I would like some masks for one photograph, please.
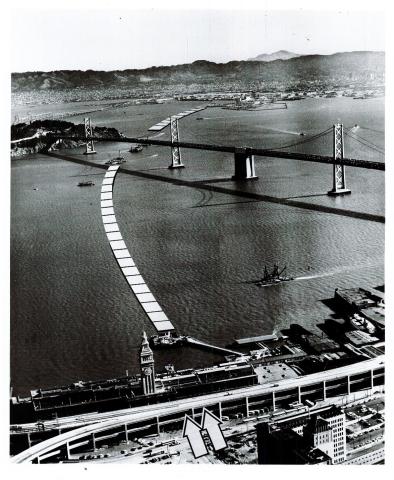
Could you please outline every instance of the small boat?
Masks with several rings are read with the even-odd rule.
[[[143,150],[143,146],[139,144],[133,145],[133,143],[130,147],[130,148],[129,152],[133,153],[137,153],[142,151]]]
[[[89,186],[93,186],[95,185],[93,181],[81,181],[83,182],[79,182],[77,186],[82,187]]]
[[[300,132],[299,136],[300,135],[301,136],[305,136],[305,133],[304,132]]]
[[[185,336],[180,336],[169,334],[165,335],[155,335],[150,338],[149,342],[152,347],[157,349],[164,348],[169,348],[178,347],[183,345],[185,341]]]
[[[196,120],[204,120],[204,118],[202,117],[197,117]]]
[[[375,327],[372,323],[365,318],[360,315],[356,313],[350,318],[350,322],[353,327],[357,330],[365,331],[371,334],[375,333],[376,328]]]
[[[108,165],[116,165],[127,162],[121,154],[120,149],[119,151],[119,155],[114,159],[110,159],[109,161],[105,162]]]
[[[273,271],[268,272],[266,265],[264,268],[264,275],[261,279],[254,282],[257,286],[261,287],[273,285],[280,283],[289,281],[294,280],[294,277],[290,277],[282,274],[286,271],[286,266],[279,272],[279,265],[274,265]]]
[[[125,163],[125,160],[112,159],[106,162],[105,163],[105,164],[110,165],[118,165],[122,163]]]

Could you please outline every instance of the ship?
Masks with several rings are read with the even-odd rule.
[[[264,274],[262,278],[254,282],[257,286],[262,287],[273,285],[283,282],[294,280],[294,277],[291,277],[284,275],[287,267],[286,266],[280,271],[278,265],[274,265],[273,269],[270,273],[265,265],[264,270]]]
[[[357,330],[365,331],[370,334],[371,334],[375,333],[376,329],[374,325],[369,321],[367,319],[356,313],[350,318],[350,322],[353,327]]]
[[[133,145],[133,143],[130,147],[129,152],[133,153],[137,153],[142,151],[143,150],[143,146],[139,144]]]
[[[119,153],[117,157],[113,159],[111,159],[106,162],[104,162],[108,165],[117,165],[123,163],[127,162],[126,161],[122,155],[121,156],[121,152],[119,149]]]
[[[185,336],[180,336],[169,334],[164,335],[156,335],[152,336],[149,340],[151,345],[153,349],[168,348],[177,347],[182,346],[185,342]]]
[[[78,185],[80,187],[90,186],[94,186],[95,185],[93,181],[81,181],[83,182],[79,182]]]
[[[124,157],[121,155],[121,151],[119,149],[119,153],[118,155],[114,160],[119,163],[124,163],[125,161]]]
[[[126,162],[126,160],[118,158],[114,159],[112,159],[106,162],[107,165],[118,165]]]

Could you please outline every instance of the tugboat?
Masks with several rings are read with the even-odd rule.
[[[261,279],[254,282],[257,286],[261,287],[273,285],[283,282],[294,280],[294,277],[290,277],[282,274],[286,271],[286,266],[279,272],[279,265],[274,265],[273,271],[268,272],[266,265],[264,268],[264,275]]]
[[[79,182],[78,185],[80,187],[90,186],[94,186],[95,185],[93,181],[82,181],[84,182]]]

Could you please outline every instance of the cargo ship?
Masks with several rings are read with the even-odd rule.
[[[281,270],[279,272],[279,266],[275,264],[273,269],[270,273],[265,265],[264,270],[264,274],[262,278],[254,282],[258,287],[263,287],[277,284],[283,282],[294,280],[294,277],[291,277],[284,275],[287,267],[286,266]]]

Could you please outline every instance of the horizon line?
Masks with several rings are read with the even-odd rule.
[[[262,55],[271,55],[280,52],[287,52],[298,56],[287,59],[278,59],[269,61],[265,61],[252,59],[238,60],[234,59],[226,62],[216,62],[211,60],[201,59],[197,59],[187,63],[181,63],[166,65],[152,65],[147,67],[137,68],[127,68],[119,69],[115,68],[105,69],[100,69],[88,68],[84,70],[83,69],[61,68],[53,70],[35,70],[13,71],[12,70],[11,75],[15,74],[38,73],[65,72],[86,72],[90,71],[97,72],[108,72],[120,71],[122,72],[130,70],[142,71],[151,69],[152,68],[168,68],[186,65],[191,65],[197,62],[204,62],[219,65],[226,65],[235,62],[248,62],[271,63],[278,61],[289,61],[295,58],[314,56],[324,56],[326,57],[340,54],[353,53],[385,53],[385,50],[359,50],[339,51],[327,54],[321,53],[314,53],[302,54],[283,49],[282,49],[269,53],[263,53],[256,55],[256,57]]]

